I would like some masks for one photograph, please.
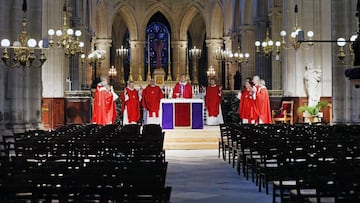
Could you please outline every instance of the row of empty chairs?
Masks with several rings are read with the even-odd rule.
[[[8,135],[3,137],[2,158],[0,164],[0,202],[28,202],[49,202],[54,201],[67,202],[169,202],[170,198],[171,188],[165,185],[167,165],[163,148],[164,133],[159,125],[128,125],[124,126],[112,125],[101,126],[97,125],[67,125],[53,131],[45,131],[37,130],[13,135],[11,140]]]
[[[248,180],[251,176],[252,181],[256,183],[260,192],[264,186],[268,194],[269,191],[269,184],[272,183],[273,193],[273,202],[279,200],[282,202],[360,202],[360,135],[359,137],[360,126],[356,125],[339,125],[329,126],[299,125],[247,125],[225,124],[220,126],[221,134],[221,138],[219,141],[219,155],[230,164],[237,168],[239,175],[241,171]]]

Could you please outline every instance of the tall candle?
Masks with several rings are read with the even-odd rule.
[[[150,75],[150,64],[151,62],[150,59],[151,61],[150,56],[150,49],[149,36],[148,37],[147,41],[148,49],[148,75]]]
[[[168,33],[168,66],[170,69],[170,33]]]

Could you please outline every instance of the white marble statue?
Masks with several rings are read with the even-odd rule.
[[[320,100],[321,91],[320,88],[322,69],[321,71],[320,67],[316,68],[313,68],[312,64],[307,65],[309,66],[305,66],[305,70],[306,69],[304,77],[305,81],[305,86],[307,91],[308,97],[308,106],[315,106]]]

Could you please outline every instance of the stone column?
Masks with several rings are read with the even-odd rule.
[[[222,74],[222,69],[221,64],[222,64],[221,60],[217,60],[215,54],[216,50],[221,50],[223,46],[223,39],[210,39],[206,40],[206,45],[208,49],[207,54],[208,52],[208,65],[210,66],[212,65],[216,73],[216,76],[219,83],[221,82]]]
[[[188,62],[186,61],[187,41],[172,41],[171,45],[173,53],[173,60],[172,62],[174,69],[172,69],[172,73],[176,76],[176,79],[174,80],[179,81],[180,79],[180,75],[182,74],[186,74],[186,65]]]
[[[229,90],[232,89],[233,85],[232,86],[233,82],[232,74],[231,74],[233,71],[233,65],[231,60],[227,60],[229,61],[225,61],[225,88]],[[233,43],[231,37],[232,36],[225,36],[224,38],[223,36],[225,46],[225,50],[231,51],[232,52]]]
[[[271,38],[274,42],[279,41],[281,42],[280,32],[282,28],[282,18],[281,1],[279,1],[278,4],[274,4],[274,7],[271,8],[269,12],[269,16],[271,24]],[[277,56],[276,50],[273,50],[272,56],[272,82],[271,80],[272,87],[267,86],[270,90],[270,88],[274,90],[280,90],[282,89],[282,85],[281,74],[282,76],[281,69],[281,65],[280,56]]]
[[[8,82],[7,75],[8,69],[5,65],[5,64],[1,62],[0,65],[0,132],[4,132],[4,134],[8,134],[6,133],[5,132],[5,119],[6,119],[5,115],[9,113],[8,103],[6,97],[7,99],[7,88],[6,83]],[[10,20],[5,20],[3,17],[1,21],[0,19],[0,28],[3,32],[0,32],[0,39],[4,39],[6,38],[10,40],[10,32],[9,28],[11,23]],[[9,9],[10,3],[8,2],[4,2],[0,4],[0,11],[3,16],[10,16],[10,7]],[[2,54],[3,49],[0,49]]]
[[[95,44],[97,50],[105,50],[105,58],[101,63],[99,67],[97,67],[97,77],[104,77],[108,78],[109,77],[108,72],[110,68],[110,49],[112,40],[110,39],[96,39]]]
[[[346,56],[343,65],[337,57],[339,47],[334,42],[332,45],[332,59],[333,63],[332,68],[332,76],[333,120],[334,123],[360,123],[360,88],[356,88],[344,75],[344,69],[349,68],[353,65],[353,58],[350,54],[347,43],[344,48]],[[347,39],[357,30],[359,29],[357,19],[355,16],[356,10],[356,1],[339,0],[337,1],[331,1],[331,22],[331,31],[332,39],[336,39],[341,36]]]
[[[245,53],[249,53],[250,57],[248,63],[245,63],[241,64],[241,69],[242,81],[244,81],[244,78],[250,77],[251,79],[255,74],[255,45],[254,47],[255,39],[255,30],[254,26],[250,25],[246,26],[244,25],[240,27],[241,39],[241,51]]]
[[[143,71],[144,69],[144,53],[145,41],[130,41],[130,46],[129,50],[130,58],[130,70],[129,81],[131,77],[130,75],[132,75],[132,79],[136,81],[143,81],[144,79],[144,75],[145,71]]]
[[[137,42],[135,41],[130,41],[129,44],[130,63],[129,76],[128,81],[134,80],[132,81],[137,80],[138,70],[137,65],[138,67],[138,59],[139,55],[137,53]]]

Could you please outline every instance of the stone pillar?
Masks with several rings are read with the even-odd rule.
[[[8,74],[5,79],[7,84],[5,85],[6,89],[6,97],[9,102],[7,107],[9,114],[9,119],[7,122],[7,128],[15,132],[22,132],[26,130],[25,125],[24,116],[25,112],[24,99],[25,101],[24,88],[25,85],[24,80],[24,67],[19,66],[21,67],[17,68],[8,68]],[[11,23],[10,27],[11,35],[9,36],[11,43],[17,38],[20,33],[21,28],[21,24],[23,13],[21,9],[22,2],[15,1],[10,9],[13,10],[9,16]],[[11,58],[14,55],[10,55]]]
[[[269,12],[269,16],[271,24],[271,38],[274,42],[279,41],[281,42],[280,32],[282,28],[282,14],[281,1],[280,1],[273,5],[275,6],[271,8]],[[273,50],[272,56],[272,62],[271,66],[272,68],[272,72],[271,77],[272,75],[272,82],[271,80],[272,87],[267,87],[270,89],[277,90],[281,90],[282,88],[282,83],[281,74],[282,76],[281,69],[281,62],[279,56],[277,56],[276,50]]]
[[[176,79],[174,80],[179,81],[180,79],[180,75],[182,74],[186,74],[186,64],[188,63],[186,55],[187,47],[187,41],[172,41],[171,45],[172,47],[173,55],[173,60],[172,62],[174,69],[172,69],[172,73],[176,76]]]
[[[5,132],[5,122],[6,116],[4,116],[9,114],[9,112],[8,103],[6,97],[7,99],[7,88],[6,83],[8,82],[7,75],[8,69],[3,62],[0,62],[0,132]],[[3,32],[0,32],[0,39],[2,39],[6,38],[10,40],[10,32],[9,28],[11,23],[10,20],[5,20],[3,17],[1,21],[0,19],[0,28]],[[10,7],[9,9],[10,3],[8,2],[4,2],[0,4],[0,11],[3,16],[10,16]],[[3,49],[0,49],[2,54]]]
[[[145,71],[145,60],[144,56],[145,46],[145,41],[130,41],[130,58],[131,56],[130,65],[130,70],[131,68],[133,74],[134,80],[138,81],[142,81],[146,80],[147,77],[148,76],[144,74],[148,72]],[[149,67],[146,67],[146,71],[147,69]]]
[[[338,46],[334,43],[332,46],[333,65],[332,66],[332,76],[333,120],[334,123],[360,123],[360,89],[355,87],[344,75],[344,70],[351,67],[353,58],[350,54],[347,43],[344,48],[346,56],[343,65],[337,57],[338,51]],[[358,29],[357,24],[358,26],[357,18],[355,17],[356,9],[356,1],[339,0],[337,1],[331,1],[331,22],[331,28],[332,39],[336,39],[341,36],[347,39]]]
[[[143,81],[144,69],[144,50],[145,42],[143,41],[130,41],[130,46],[129,50],[130,58],[130,67],[129,80],[142,81]]]
[[[223,39],[207,39],[206,42],[208,58],[208,65],[210,66],[212,65],[216,73],[216,75],[218,82],[221,82],[222,74],[222,69],[221,65],[222,63],[221,61],[216,59],[215,52],[217,50],[221,50],[223,46]]]
[[[232,74],[234,69],[234,65],[230,59],[229,61],[225,61],[225,88],[229,90],[232,89],[233,89],[233,79]],[[225,36],[224,38],[223,36],[225,46],[225,50],[231,51],[232,53],[233,49],[233,42],[230,36]]]
[[[243,79],[248,77],[252,78],[255,74],[255,45],[254,47],[255,39],[255,30],[254,26],[249,25],[247,26],[244,25],[240,27],[241,39],[241,51],[245,53],[249,53],[250,57],[248,63],[245,63],[241,64],[241,69],[242,81],[246,81]]]
[[[95,44],[97,50],[105,50],[105,58],[101,63],[99,67],[97,67],[97,77],[104,77],[108,78],[109,77],[108,72],[110,68],[110,49],[112,40],[110,39],[96,39]]]

